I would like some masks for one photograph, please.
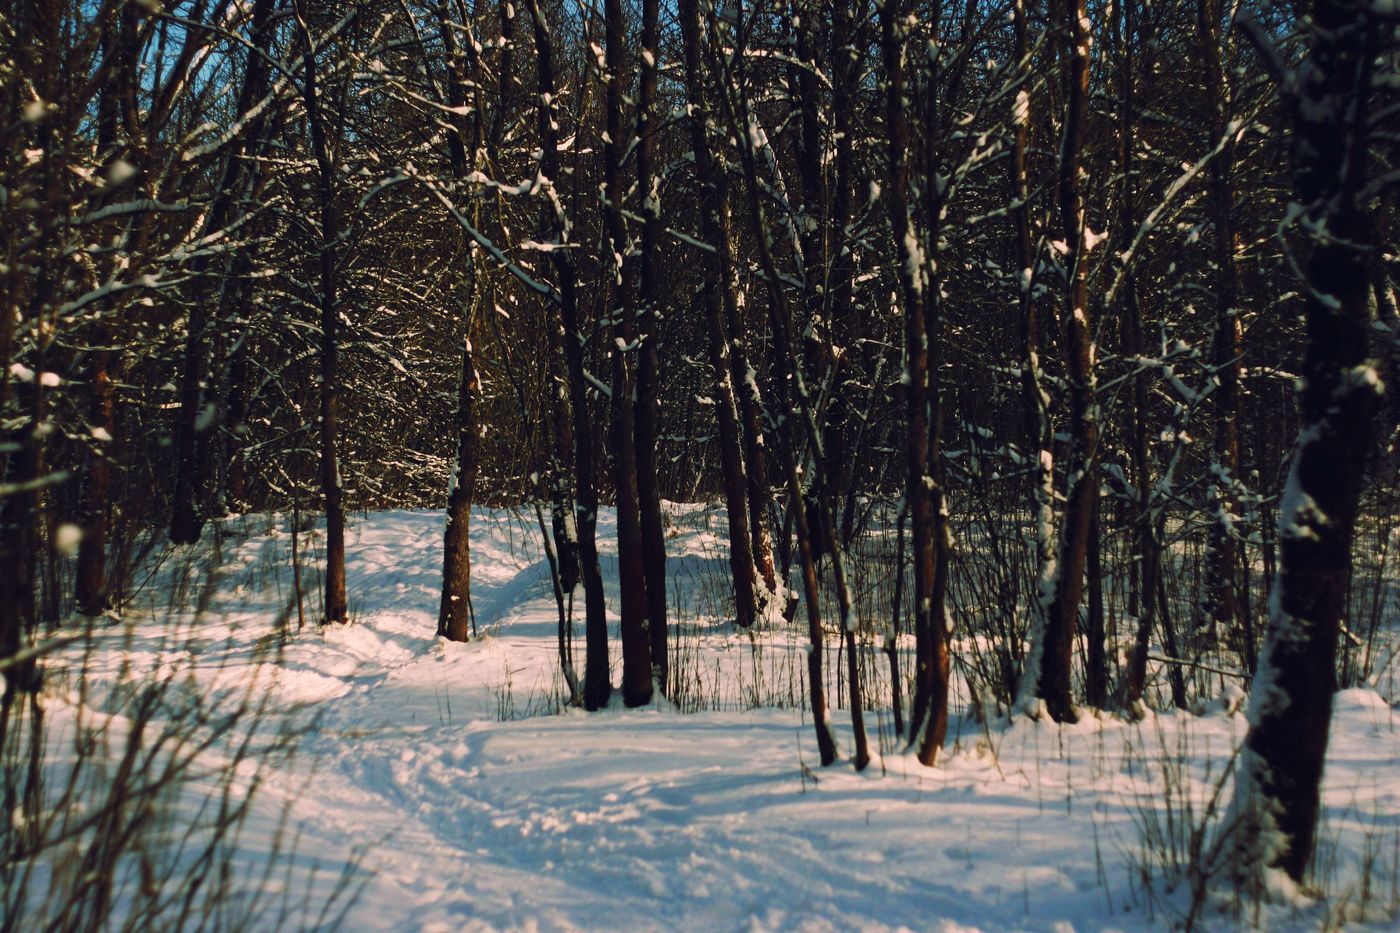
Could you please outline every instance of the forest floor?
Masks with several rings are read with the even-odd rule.
[[[862,774],[850,767],[850,713],[834,712],[843,760],[822,769],[800,691],[806,664],[801,626],[743,634],[717,615],[724,588],[723,512],[678,506],[670,543],[672,606],[685,622],[675,639],[688,713],[659,702],[643,710],[559,711],[558,616],[533,514],[479,510],[473,528],[473,601],[481,638],[459,645],[435,638],[443,520],[440,512],[376,512],[352,522],[346,545],[352,625],[315,626],[317,537],[302,535],[307,624],[297,627],[287,522],[254,516],[225,522],[217,545],[166,552],[127,613],[79,656],[73,649],[58,659],[83,678],[50,677],[50,716],[60,735],[82,705],[120,712],[121,685],[168,673],[203,696],[268,700],[264,731],[288,722],[301,736],[291,759],[253,757],[241,766],[258,793],[238,840],[235,864],[253,887],[321,899],[349,880],[332,912],[350,930],[931,930],[1150,930],[1181,922],[1192,906],[1189,872],[1173,874],[1170,864],[1187,861],[1194,836],[1206,846],[1228,796],[1228,765],[1245,727],[1236,687],[1196,712],[1160,712],[1139,723],[1086,714],[1077,725],[974,719],[960,687],[944,758],[930,769],[891,744],[888,712],[866,714],[882,752]],[[1313,899],[1245,911],[1244,925],[1271,929],[1392,928],[1400,887],[1400,725],[1393,682],[1337,696]],[[1217,886],[1196,918],[1199,929],[1235,928],[1234,899]],[[610,603],[616,595],[615,545],[607,515],[600,533]],[[175,809],[199,805],[197,775]],[[212,763],[233,751],[217,744],[203,753]],[[581,623],[575,658],[582,673]]]

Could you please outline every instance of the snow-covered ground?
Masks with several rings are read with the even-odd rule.
[[[183,578],[182,605],[200,601],[199,574],[181,570],[190,552],[170,553],[122,624],[103,631],[86,659],[71,650],[61,662],[86,669],[87,705],[115,707],[113,687],[161,669],[189,668],[199,692],[249,684],[307,728],[294,757],[265,767],[237,858],[252,871],[277,844],[301,867],[320,865],[324,892],[344,866],[358,860],[345,927],[354,930],[1158,930],[1189,908],[1188,885],[1172,888],[1151,851],[1183,847],[1209,807],[1245,726],[1230,694],[1201,715],[1162,713],[1142,723],[1089,716],[1067,728],[1026,721],[981,724],[957,709],[944,759],[933,769],[888,746],[889,716],[871,712],[867,722],[886,737],[885,752],[861,775],[845,763],[822,770],[801,701],[802,632],[772,630],[750,637],[723,621],[722,513],[678,507],[670,544],[672,601],[684,618],[680,655],[697,713],[665,707],[559,712],[557,616],[532,514],[480,510],[473,525],[473,601],[483,638],[456,645],[435,638],[441,551],[441,512],[375,513],[351,524],[347,566],[353,625],[315,627],[314,535],[307,559],[307,626],[296,628],[286,523],[255,516],[226,523],[206,608],[196,617],[170,610],[170,589]],[[1326,781],[1319,879],[1326,901],[1269,908],[1253,920],[1273,930],[1365,925],[1389,930],[1400,889],[1400,721],[1380,693],[1352,690],[1339,695]],[[78,683],[55,675],[50,685],[54,722],[74,715]],[[601,528],[605,578],[616,595],[610,524]],[[1199,926],[1213,930],[1235,923],[1208,909]],[[849,752],[849,715],[833,716]],[[172,640],[170,619],[187,619]]]

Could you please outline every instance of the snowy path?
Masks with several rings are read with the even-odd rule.
[[[435,639],[441,517],[436,513],[377,514],[355,526],[347,549],[353,626],[293,633],[280,652],[275,689],[280,701],[308,703],[318,717],[292,768],[271,776],[261,809],[289,800],[301,856],[335,866],[362,847],[364,889],[345,921],[352,930],[934,930],[1148,930],[1165,925],[1160,909],[1149,911],[1130,879],[1144,813],[1161,813],[1163,787],[1174,780],[1202,807],[1244,728],[1239,716],[1170,714],[1139,724],[1091,718],[1066,729],[1025,722],[985,730],[965,717],[955,717],[947,758],[934,770],[893,752],[859,776],[846,765],[814,770],[815,744],[800,709],[737,709],[690,715],[655,708],[524,717],[549,706],[556,686],[555,611],[529,523],[508,515],[480,515],[474,547],[474,607],[487,639],[460,646]],[[1338,857],[1339,886],[1352,876],[1367,833],[1383,851],[1400,842],[1400,732],[1395,714],[1375,693],[1349,691],[1339,698],[1322,839]],[[290,599],[287,578],[269,579],[287,537],[250,529],[248,536],[225,541],[225,564],[199,663],[202,673],[230,683],[247,674],[253,646]],[[702,603],[715,543],[704,531],[681,530],[673,541],[675,560],[695,565],[677,577],[676,600]],[[720,624],[694,649],[722,680],[738,678],[755,648]],[[1320,908],[1270,913],[1269,928],[1317,928]]]

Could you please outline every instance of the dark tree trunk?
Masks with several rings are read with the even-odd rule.
[[[624,47],[628,38],[620,0],[604,0],[607,137],[604,144],[604,187],[606,228],[614,262],[603,265],[614,275],[611,317],[613,381],[610,403],[618,548],[620,638],[622,650],[622,691],[625,704],[632,708],[652,701],[653,679],[638,481],[635,430],[635,377],[632,359],[636,335],[632,289],[634,262],[629,256],[628,233],[624,213],[622,159],[629,142],[624,124],[625,95],[629,84]]]
[[[569,398],[568,381],[563,369],[564,346],[561,328],[550,324],[551,342],[548,365],[548,398],[551,427],[549,461],[551,509],[551,526],[556,550],[561,587],[565,594],[572,594],[580,580],[578,532],[574,515],[575,501],[569,469],[574,457],[574,436]]]
[[[1085,686],[1086,702],[1092,707],[1100,709],[1105,708],[1108,692],[1108,663],[1106,649],[1107,634],[1103,596],[1103,580],[1101,546],[1101,529],[1098,505],[1096,501],[1091,519],[1087,558],[1086,581],[1088,591],[1087,622],[1085,635],[1087,660]]]
[[[703,300],[710,363],[715,379],[715,403],[729,528],[730,564],[734,587],[736,622],[740,627],[751,627],[757,615],[755,558],[749,524],[749,487],[738,402],[731,363],[733,349],[726,316],[726,292],[730,288],[728,212],[728,184],[709,143],[708,114],[701,60],[702,26],[698,0],[678,0],[687,96],[690,112],[688,121],[695,164],[695,176],[702,192],[701,234],[714,251],[706,250],[702,260],[706,270]]]
[[[444,536],[443,578],[437,632],[452,641],[467,641],[473,634],[470,521],[480,457],[480,431],[477,413],[481,384],[474,357],[473,333],[479,283],[474,264],[475,248],[468,255],[468,268],[460,275],[464,311],[463,340],[454,428],[456,438],[453,469],[449,484]],[[481,118],[478,110],[467,108],[469,56],[475,81],[482,79],[479,54],[462,49],[445,1],[438,6],[439,33],[447,56],[447,102],[455,116],[448,130],[448,155],[454,178],[464,179],[469,169],[468,146],[474,159],[481,148]]]
[[[596,544],[598,501],[594,462],[593,439],[589,416],[583,350],[585,339],[580,320],[577,293],[577,276],[571,249],[563,248],[550,251],[556,281],[554,295],[559,310],[572,425],[575,478],[575,514],[579,570],[585,593],[585,665],[583,699],[586,708],[593,711],[607,704],[612,688],[609,678],[608,641],[605,598]],[[541,173],[555,185],[560,175],[552,38],[548,24],[538,0],[528,0],[537,55],[536,64],[540,96],[536,107],[537,127],[541,144]],[[567,240],[567,228],[561,202],[555,197],[544,210],[549,241],[564,244]]]
[[[107,545],[111,489],[111,448],[115,426],[114,368],[120,356],[110,348],[118,324],[104,318],[98,326],[85,366],[88,385],[88,419],[93,437],[82,479],[79,514],[82,531],[75,571],[75,593],[78,612],[95,617],[109,609],[106,573]],[[132,158],[122,132],[124,113],[135,108],[135,59],[137,52],[137,9],[124,6],[117,18],[116,27],[103,38],[103,67],[106,77],[98,96],[98,156],[108,167],[121,158]]]
[[[881,44],[886,75],[887,175],[886,196],[893,241],[899,253],[899,281],[903,315],[907,425],[905,445],[906,499],[911,520],[916,648],[915,693],[910,712],[910,740],[923,764],[933,764],[946,736],[949,659],[941,584],[944,575],[940,516],[942,492],[930,461],[931,450],[937,456],[933,440],[940,406],[930,358],[930,346],[938,336],[929,332],[925,306],[929,284],[909,199],[910,169],[907,159],[910,143],[905,103],[904,44],[900,2],[890,0],[880,9]]]
[[[204,346],[207,312],[201,309],[202,303],[196,301],[191,309],[180,387],[181,400],[176,443],[176,483],[173,498],[169,537],[175,544],[190,544],[198,541],[204,521],[196,506],[201,487],[197,460],[196,437],[202,406],[202,382],[206,368],[206,351]]]
[[[802,249],[803,311],[810,371],[824,375],[825,383],[821,424],[823,457],[828,469],[823,486],[831,494],[837,540],[844,549],[853,533],[857,467],[860,452],[855,440],[861,422],[852,393],[858,375],[854,361],[860,328],[853,313],[848,222],[851,213],[853,158],[852,72],[855,53],[849,46],[860,42],[853,32],[848,4],[842,0],[831,11],[831,105],[825,104],[820,76],[826,63],[817,52],[817,30],[825,15],[813,5],[800,3],[794,28],[798,64],[792,65],[790,82],[799,105],[800,131],[797,135],[797,167],[802,187],[803,206],[796,225]],[[835,160],[827,160],[820,114],[830,109],[834,125]]]
[[[1136,573],[1132,582],[1129,613],[1137,618],[1134,640],[1127,668],[1121,672],[1114,702],[1124,710],[1137,711],[1145,688],[1148,656],[1156,612],[1160,560],[1156,527],[1152,512],[1152,479],[1149,452],[1148,393],[1150,376],[1141,366],[1132,378],[1130,426],[1130,456],[1137,496],[1132,509],[1132,538],[1136,559]],[[1132,5],[1116,5],[1113,24],[1120,79],[1118,156],[1119,191],[1118,224],[1124,238],[1137,229],[1135,197],[1132,169],[1135,132],[1134,25]],[[1122,322],[1124,355],[1138,358],[1147,351],[1133,270],[1124,269],[1117,314]]]
[[[1085,0],[1062,0],[1058,20],[1064,32],[1062,61],[1066,82],[1066,111],[1059,157],[1058,199],[1061,229],[1066,249],[1066,351],[1070,402],[1070,441],[1067,474],[1067,505],[1061,534],[1055,594],[1047,614],[1042,654],[1039,694],[1053,720],[1063,722],[1076,720],[1071,688],[1073,644],[1082,597],[1091,521],[1097,496],[1096,455],[1098,428],[1094,406],[1094,342],[1087,291],[1088,258],[1084,245],[1084,207],[1081,189],[1081,153],[1088,100],[1090,48]]]
[[[176,474],[169,533],[174,544],[196,543],[204,525],[203,505],[206,461],[200,457],[201,436],[215,426],[206,409],[213,402],[206,397],[204,383],[208,376],[209,301],[197,299],[191,303],[180,381],[180,404],[176,433]],[[248,113],[266,85],[267,62],[265,58],[275,29],[270,28],[276,0],[255,0],[252,18],[253,47],[248,54],[238,102],[238,114]],[[202,228],[205,236],[223,229],[231,218],[244,167],[242,156],[247,138],[234,143],[225,157],[220,181]],[[195,259],[194,273],[203,271],[205,260]],[[309,46],[305,56],[309,69],[313,56]],[[303,13],[300,0],[296,0],[299,20]],[[299,27],[305,39],[306,27],[304,18]],[[308,73],[308,86],[315,79]]]
[[[783,459],[787,489],[794,503],[793,511],[808,629],[807,663],[810,701],[821,764],[827,766],[833,764],[838,753],[826,699],[823,672],[824,632],[820,612],[820,592],[812,546],[812,530],[807,526],[806,511],[802,504],[801,479],[797,472],[795,458],[790,454],[787,442],[781,441],[785,455]]]
[[[106,575],[106,555],[111,483],[111,440],[115,425],[114,384],[112,367],[116,354],[105,346],[111,339],[110,332],[105,326],[99,334],[100,349],[92,351],[87,368],[89,384],[89,417],[92,428],[102,433],[94,441],[84,473],[80,514],[82,532],[75,572],[76,601],[79,612],[90,617],[100,615],[109,608]]]
[[[448,497],[444,543],[444,572],[437,633],[453,641],[467,641],[472,634],[470,519],[479,462],[479,433],[477,413],[477,400],[480,394],[480,378],[475,366],[470,328],[472,316],[468,313],[462,353],[456,420],[456,451]]]
[[[739,384],[739,402],[746,469],[746,491],[751,548],[756,574],[770,594],[776,592],[776,572],[767,521],[770,498],[766,447],[763,442],[762,415],[763,406],[755,373],[743,333],[743,323],[736,313],[730,319],[735,322],[730,332],[733,337],[732,369]]]
[[[1137,495],[1133,511],[1133,541],[1137,559],[1136,604],[1136,627],[1133,646],[1127,669],[1123,673],[1117,692],[1117,704],[1125,710],[1134,710],[1141,700],[1146,683],[1147,664],[1156,611],[1160,569],[1160,560],[1157,530],[1152,511],[1152,477],[1148,452],[1147,391],[1147,374],[1140,372],[1133,377],[1131,440],[1131,455]],[[1125,349],[1126,353],[1141,353],[1144,345],[1141,335],[1140,312],[1134,291],[1129,284],[1123,300],[1125,327],[1128,331]]]
[[[1269,625],[1250,699],[1250,724],[1237,782],[1236,810],[1241,873],[1249,885],[1259,884],[1266,869],[1281,869],[1298,883],[1313,855],[1321,780],[1333,704],[1336,645],[1349,577],[1353,531],[1381,382],[1367,358],[1373,230],[1366,203],[1369,102],[1374,64],[1394,48],[1394,26],[1369,3],[1356,0],[1317,0],[1305,29],[1307,52],[1297,68],[1297,96],[1288,102],[1294,133],[1292,158],[1295,189],[1304,211],[1298,226],[1312,241],[1304,269],[1307,342],[1299,382],[1300,432],[1279,514],[1280,566],[1272,594]],[[1272,37],[1252,21],[1245,24],[1248,37],[1260,47],[1269,50]]]
[[[1013,212],[1019,270],[1019,315],[1022,343],[1021,395],[1025,445],[1032,481],[1028,484],[1030,512],[1033,524],[1037,589],[1031,602],[1030,651],[1017,688],[1018,702],[1025,704],[1038,695],[1049,610],[1054,596],[1054,478],[1053,427],[1050,415],[1050,401],[1041,379],[1041,312],[1034,293],[1036,274],[1036,255],[1031,232],[1030,189],[1027,162],[1031,116],[1031,72],[1029,33],[1024,0],[1016,0],[1012,9],[1019,85],[1013,105],[1013,129],[1011,171],[1016,208]]]
[[[883,648],[889,662],[891,685],[891,707],[895,735],[903,737],[905,733],[902,694],[902,678],[899,660],[899,638],[901,634],[901,616],[903,604],[905,577],[904,569],[905,557],[906,524],[909,510],[907,504],[902,505],[897,520],[897,538],[895,572],[896,576],[891,609],[891,621],[887,631]]]
[[[775,260],[770,226],[762,206],[750,111],[745,89],[729,75],[723,75],[720,101],[730,137],[744,141],[738,146],[745,182],[747,212],[767,290],[769,325],[777,371],[773,395],[779,407],[768,415],[768,423],[777,445],[792,502],[802,569],[811,643],[809,658],[810,690],[822,764],[833,762],[837,749],[831,732],[821,681],[821,656],[825,640],[820,618],[815,549],[822,533],[809,525],[799,465],[800,431],[811,449],[817,488],[822,488],[826,470],[813,404],[806,385],[799,354],[789,334],[791,312]],[[864,727],[859,662],[849,595],[840,552],[832,552],[833,581],[840,611],[840,624],[847,660],[856,770],[863,770],[870,760],[867,735]],[[825,528],[825,545],[831,550],[831,499],[827,492],[816,503]],[[744,52],[741,35],[735,34],[735,58],[742,59]]]
[[[247,464],[244,452],[244,443],[248,430],[248,386],[250,375],[248,339],[246,333],[237,340],[229,365],[228,392],[224,412],[226,432],[226,457],[222,495],[227,507],[235,511],[246,511],[249,506]],[[252,289],[244,285],[239,285],[235,307],[246,309],[250,305]],[[247,275],[248,264],[237,263],[241,270],[234,273]]]
[[[227,275],[230,280],[221,291],[220,320],[232,329],[227,341],[231,346],[225,364],[214,468],[215,487],[211,492],[212,510],[223,515],[230,509],[241,511],[247,508],[248,481],[244,442],[249,430],[247,422],[248,408],[250,330],[237,323],[239,319],[248,317],[253,304],[254,288],[251,276],[258,254],[256,244],[249,243],[231,258]],[[247,148],[248,176],[243,185],[245,204],[260,204],[270,175],[262,161],[270,156],[275,141],[280,139],[287,114],[285,109],[279,109],[272,114],[260,113],[249,122]],[[266,93],[266,73],[261,78],[262,87],[253,95],[259,98]],[[269,41],[259,36],[259,42]]]
[[[41,231],[33,253],[41,261],[27,268],[14,261],[13,240],[6,236],[6,313],[0,316],[0,364],[8,370],[15,361],[16,331],[27,322],[39,333],[31,366],[35,376],[27,382],[0,376],[0,411],[17,411],[21,415],[5,426],[0,464],[0,480],[12,488],[0,501],[0,660],[11,660],[37,628],[38,561],[42,546],[38,532],[41,515],[41,488],[46,478],[44,422],[47,414],[43,382],[37,375],[44,372],[47,343],[38,324],[52,303],[60,267],[57,240],[51,228]],[[43,52],[57,47],[61,18],[37,7],[22,10],[14,19],[16,38],[28,40],[17,44],[14,58],[22,73],[33,77],[33,89],[43,101],[57,99],[58,59]],[[38,176],[31,191],[40,205],[57,204],[64,144],[55,126],[34,123],[23,129],[23,144],[41,152]],[[0,738],[6,737],[12,708],[19,694],[37,695],[42,686],[42,669],[32,660],[9,664],[3,671],[5,685],[0,713]],[[29,225],[38,212],[30,208],[22,213],[13,196],[0,206],[0,215]],[[19,107],[19,82],[11,82],[15,99],[6,102]],[[9,97],[10,88],[0,88]]]
[[[561,620],[561,661],[575,701],[581,699],[573,669],[567,610],[580,579],[579,551],[573,490],[569,472],[573,459],[574,437],[570,412],[568,383],[562,364],[564,352],[559,327],[549,324],[550,340],[547,357],[546,417],[549,421],[545,472],[551,511],[549,527],[553,542],[553,566],[559,582],[563,616]],[[513,67],[515,7],[509,0],[499,0],[497,7],[498,28],[504,40],[497,64],[499,101],[491,124],[489,140],[493,150],[502,142],[506,119],[515,98]]]
[[[789,68],[789,91],[797,105],[798,131],[794,136],[796,169],[801,185],[801,200],[795,224],[801,249],[802,290],[799,326],[805,335],[804,354],[809,372],[824,380],[829,376],[833,381],[822,424],[824,453],[840,447],[835,422],[843,418],[844,409],[839,384],[843,371],[837,364],[834,328],[824,313],[826,227],[828,222],[828,202],[824,179],[823,150],[819,110],[825,110],[819,77],[822,67],[814,52],[813,34],[820,20],[817,11],[799,1],[794,4],[793,38],[796,60]],[[836,477],[828,476],[826,486],[838,487]]]
[[[659,114],[657,108],[657,73],[659,0],[642,0],[642,22],[637,167],[643,221],[640,260],[640,300],[637,314],[639,338],[635,412],[636,470],[640,516],[651,665],[656,685],[664,692],[668,690],[667,556],[656,461],[658,438],[660,369],[658,343],[663,283],[661,265],[662,231],[656,161]]]
[[[320,339],[319,434],[320,474],[326,521],[326,540],[324,590],[324,621],[328,623],[348,623],[345,570],[343,492],[336,450],[337,423],[339,411],[338,358],[337,249],[340,233],[336,207],[334,202],[335,168],[318,95],[317,67],[303,0],[295,0],[300,39],[304,47],[304,80],[303,95],[317,169],[319,207],[322,242],[319,247],[320,295]]]
[[[36,597],[38,577],[37,558],[41,548],[37,531],[40,509],[39,481],[43,474],[43,454],[34,427],[43,412],[42,390],[36,380],[17,393],[30,415],[21,428],[10,433],[11,444],[18,449],[8,455],[8,470],[5,480],[19,489],[0,500],[0,660],[10,659],[24,647],[26,638],[35,631],[37,623]],[[37,692],[41,684],[40,668],[32,661],[7,666],[3,671],[5,682],[4,701],[6,712],[17,692]]]
[[[830,52],[833,68],[832,106],[835,136],[834,174],[830,182],[832,206],[828,226],[829,273],[824,288],[826,313],[847,357],[843,370],[848,380],[862,354],[858,350],[858,341],[864,334],[855,301],[855,268],[849,231],[853,208],[856,173],[855,142],[858,118],[855,111],[864,53],[860,51],[868,46],[868,28],[863,3],[859,20],[853,22],[851,1],[841,0],[834,5]],[[873,387],[867,398],[866,418],[858,419],[852,411],[853,400],[840,393],[848,410],[834,417],[833,446],[827,449],[828,462],[835,464],[834,487],[844,500],[839,531],[843,545],[854,537],[857,496],[864,466],[862,437],[869,422],[869,409],[877,397]]]
[[[1209,164],[1208,187],[1209,205],[1214,227],[1213,256],[1215,267],[1215,330],[1212,352],[1212,367],[1218,386],[1214,394],[1214,449],[1208,493],[1211,518],[1207,549],[1204,616],[1219,638],[1235,641],[1251,675],[1256,665],[1252,633],[1242,631],[1247,625],[1240,601],[1241,571],[1239,539],[1232,514],[1239,508],[1233,486],[1240,480],[1240,447],[1237,426],[1242,344],[1242,330],[1238,314],[1239,284],[1235,260],[1236,240],[1233,221],[1233,145],[1224,138],[1228,132],[1226,76],[1222,67],[1219,35],[1221,12],[1219,0],[1197,0],[1197,29],[1203,75],[1210,111],[1208,151],[1222,147]]]

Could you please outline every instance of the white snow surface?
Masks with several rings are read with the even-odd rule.
[[[719,617],[726,570],[723,510],[674,505],[669,549],[673,614],[686,621],[687,671],[718,710],[683,714],[662,703],[638,710],[555,711],[559,685],[555,610],[532,513],[476,510],[473,519],[473,603],[483,638],[459,645],[436,638],[443,513],[377,512],[352,523],[346,538],[352,625],[315,626],[316,580],[308,566],[307,627],[297,632],[295,609],[278,657],[262,672],[276,704],[316,717],[292,762],[266,770],[240,856],[255,865],[270,851],[282,808],[298,838],[296,860],[334,876],[359,850],[358,895],[343,921],[351,931],[796,930],[1062,931],[1162,929],[1188,895],[1158,890],[1152,906],[1132,878],[1146,814],[1165,820],[1165,776],[1172,772],[1201,812],[1246,727],[1235,688],[1199,715],[1169,711],[1137,724],[1087,713],[1075,727],[1025,720],[977,724],[958,697],[945,752],[935,769],[890,746],[860,775],[845,760],[821,769],[809,718],[798,703],[779,703],[805,678],[804,625],[747,636]],[[291,599],[287,522],[251,515],[224,523],[213,599],[187,630],[201,646],[192,661],[195,680],[205,687],[246,683]],[[1374,691],[1340,693],[1324,791],[1324,844],[1338,889],[1352,882],[1368,837],[1384,858],[1400,838],[1400,738],[1395,711]],[[172,663],[162,624],[177,550],[138,607],[104,633],[88,664],[88,704],[98,704],[130,660],[137,671]],[[1262,914],[1268,929],[1315,929],[1328,908],[1303,904]],[[599,534],[611,606],[617,594],[613,516],[602,513]],[[55,676],[50,709],[60,722],[80,699]],[[833,711],[842,752],[851,749],[849,713]],[[871,711],[866,725],[888,739],[889,716]],[[574,655],[583,674],[582,620]],[[1234,926],[1208,913],[1205,929]],[[620,661],[614,618],[614,683]],[[1364,923],[1390,929],[1373,911]]]

